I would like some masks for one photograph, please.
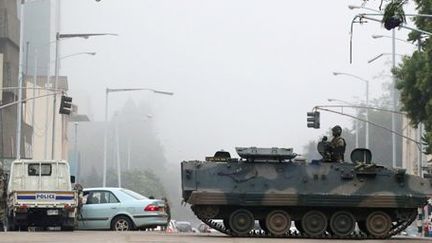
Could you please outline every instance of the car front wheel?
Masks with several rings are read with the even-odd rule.
[[[133,224],[131,220],[128,217],[124,216],[118,216],[114,218],[111,224],[111,229],[114,231],[128,231],[133,230]]]

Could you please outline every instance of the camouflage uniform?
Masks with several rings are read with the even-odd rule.
[[[333,138],[330,143],[331,151],[331,160],[335,162],[343,162],[344,160],[344,155],[346,146],[346,142],[345,141],[341,136],[341,134],[342,130],[340,126],[336,126],[332,128],[333,136]]]

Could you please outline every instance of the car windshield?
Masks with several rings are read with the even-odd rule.
[[[137,200],[139,200],[148,199],[148,198],[138,193],[125,189],[121,189],[121,193],[122,192],[128,196]]]

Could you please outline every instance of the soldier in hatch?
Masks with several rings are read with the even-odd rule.
[[[344,155],[346,147],[346,143],[345,140],[341,137],[342,129],[339,125],[337,125],[332,128],[332,133],[333,137],[330,143],[331,153],[331,160],[335,162],[344,162]]]

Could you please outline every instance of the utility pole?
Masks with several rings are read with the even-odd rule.
[[[107,157],[107,147],[108,125],[108,101],[109,93],[112,92],[121,92],[142,91],[149,91],[156,94],[173,96],[174,94],[175,93],[147,88],[130,88],[116,89],[112,89],[106,88],[105,93],[105,115],[104,144],[103,168],[103,187],[106,187]]]
[[[131,138],[132,137],[128,136],[128,147],[127,151],[128,149],[127,154],[127,171],[130,171],[131,154]]]
[[[74,122],[74,140],[75,140],[74,143],[74,157],[76,173],[76,178],[78,175],[78,162],[79,164],[78,157],[78,127],[79,123],[78,122]]]
[[[369,107],[369,80],[367,80],[356,75],[350,74],[352,73],[337,72],[333,72],[333,75],[338,76],[338,75],[342,75],[349,76],[364,82],[366,86],[365,94],[366,100],[366,107]],[[365,146],[368,150],[369,148],[369,123],[367,122],[365,125]],[[366,120],[367,121],[369,121],[369,109],[367,109],[365,114]]]
[[[117,171],[118,187],[121,187],[121,168],[120,147],[120,143],[119,138],[120,140],[119,131],[119,119],[120,119],[119,115],[117,115],[115,123],[115,136],[116,146],[117,164]]]
[[[103,166],[103,187],[106,187],[106,180],[107,162],[107,143],[108,125],[108,100],[109,90],[110,89],[106,88],[105,93],[105,115],[104,134],[104,147]]]
[[[28,71],[29,57],[29,51],[30,43],[28,40],[26,43],[26,64],[25,73],[26,77],[28,75]]]
[[[56,91],[57,89],[58,82],[59,76],[59,43],[60,39],[59,37],[60,29],[60,25],[61,19],[60,21],[61,11],[61,0],[57,0],[57,14],[56,19],[57,23],[56,30],[55,51],[55,78],[53,87]],[[56,94],[53,98],[53,103],[52,124],[52,144],[51,159],[54,160],[55,152],[55,142],[56,120],[56,101],[57,99]]]
[[[34,58],[34,64],[33,83],[33,90],[32,97],[35,97],[36,95],[37,79],[37,75],[38,57],[38,52],[37,48],[34,52],[35,57]],[[33,100],[32,103],[32,122],[31,120],[32,128],[32,158],[34,158],[34,150],[35,132],[35,106],[36,100]]]
[[[420,150],[418,153],[418,175],[422,177],[423,177],[423,152],[424,148],[423,147],[423,143],[420,143]],[[417,129],[418,135],[418,140],[420,141],[422,140],[423,130],[423,123],[420,122]],[[419,35],[418,40],[418,54],[422,53],[421,52],[421,35]]]
[[[396,134],[392,132],[392,164],[393,168],[396,168],[397,164],[396,157]],[[395,29],[392,29],[392,68],[393,70],[396,66],[395,60],[396,52],[395,42],[396,38]],[[396,78],[393,74],[392,96],[393,111],[394,110],[395,112],[397,108],[396,93]],[[392,113],[391,130],[395,132],[396,125],[396,121],[395,113]]]
[[[47,97],[46,100],[45,118],[46,118],[45,126],[45,130],[44,151],[44,159],[48,160],[48,139],[49,121],[49,97]],[[47,74],[45,86],[47,89],[50,82],[51,69],[50,60],[48,63]]]
[[[16,135],[16,158],[17,160],[21,159],[21,137],[22,115],[22,101],[23,73],[23,52],[24,40],[23,36],[24,32],[23,30],[24,26],[24,14],[25,0],[21,0],[20,17],[20,43],[19,54],[18,87],[19,87],[18,92],[18,100],[19,102],[17,106],[17,112]]]

